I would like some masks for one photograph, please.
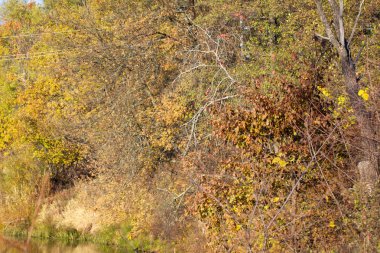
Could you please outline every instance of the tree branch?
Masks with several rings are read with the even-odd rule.
[[[361,15],[363,5],[365,1],[366,0],[362,0],[359,7],[359,11],[357,16],[355,20],[354,26],[348,41],[348,45],[350,45],[352,40],[355,33],[356,28],[358,23],[358,21]]]
[[[339,11],[338,6],[335,0],[329,0],[329,3],[331,8],[333,12],[333,23],[335,30],[338,41],[340,37],[339,30],[339,21],[337,17],[339,16]]]
[[[343,18],[343,6],[344,8],[343,0],[339,0],[339,7],[335,0],[329,0],[330,5],[333,11],[334,23],[334,24],[339,41],[342,46],[346,45],[345,44],[345,36]]]
[[[327,37],[321,35],[317,33],[314,34],[314,39],[319,41],[322,42],[326,41],[330,42],[330,39]]]
[[[268,230],[273,224],[276,220],[279,215],[283,210],[298,186],[303,178],[309,170],[310,167],[314,165],[315,162],[317,162],[317,155],[321,152],[322,148],[326,145],[328,141],[333,135],[333,134],[338,127],[338,125],[336,125],[333,130],[318,149],[317,151],[311,154],[312,156],[311,160],[309,162],[306,167],[305,171],[301,173],[301,174],[293,186],[290,192],[282,205],[266,226],[266,230]]]
[[[340,51],[341,49],[339,43],[334,35],[328,22],[324,11],[322,5],[321,0],[315,0],[315,1],[317,8],[318,13],[324,26],[328,37],[330,42],[331,42],[336,49]]]
[[[356,65],[360,58],[362,52],[365,46],[365,43],[361,48],[356,57],[354,61],[355,66]]]
[[[339,23],[339,28],[340,38],[340,42],[342,46],[345,46],[345,37],[344,22],[343,18],[344,4],[343,0],[340,0],[339,11],[339,17],[338,15]]]

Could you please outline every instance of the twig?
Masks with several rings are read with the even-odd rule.
[[[363,44],[354,61],[355,66],[359,60],[360,57],[362,52],[366,45],[364,44]]]
[[[272,225],[284,208],[290,199],[296,189],[304,176],[307,172],[308,170],[313,164],[316,157],[321,151],[324,146],[325,146],[327,142],[331,137],[337,127],[336,125],[335,127],[330,134],[326,139],[315,153],[311,160],[306,167],[306,169],[300,176],[296,182],[288,195],[286,199],[280,208],[270,221],[266,227],[265,230],[268,230]]]
[[[196,142],[195,132],[198,121],[203,112],[210,106],[216,103],[233,98],[239,96],[237,95],[229,95],[231,96],[226,96],[221,98],[210,101],[209,101],[197,111],[193,117],[188,123],[192,122],[191,123],[191,128],[188,142],[187,143],[183,156],[185,156],[188,152],[190,148],[191,141],[194,139]]]

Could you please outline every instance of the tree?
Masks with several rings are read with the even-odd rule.
[[[365,91],[360,88],[361,85],[357,73],[356,66],[361,50],[355,60],[352,55],[351,46],[357,27],[358,22],[363,8],[364,0],[361,1],[359,9],[353,28],[349,37],[346,37],[344,19],[344,0],[339,0],[339,4],[334,0],[329,0],[332,13],[333,23],[332,28],[323,8],[321,0],[315,0],[318,13],[324,26],[327,37],[318,35],[318,37],[331,43],[337,52],[339,56],[341,66],[341,70],[344,78],[345,89],[348,95],[358,123],[360,127],[362,155],[358,166],[360,177],[362,182],[372,185],[377,181],[379,174],[379,153],[378,128],[374,113],[367,107],[365,102],[368,98],[361,96]]]

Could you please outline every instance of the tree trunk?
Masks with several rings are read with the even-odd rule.
[[[360,135],[361,141],[360,146],[361,150],[360,159],[358,166],[361,182],[369,186],[371,189],[378,179],[379,173],[379,154],[377,136],[376,120],[373,114],[366,107],[365,102],[362,98],[358,96],[359,88],[359,84],[356,75],[356,67],[350,55],[349,49],[346,47],[340,52],[342,71],[345,81],[346,91],[350,99],[350,102],[355,114],[360,130]]]

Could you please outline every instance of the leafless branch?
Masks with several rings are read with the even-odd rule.
[[[338,41],[336,37],[334,35],[328,21],[322,6],[321,0],[315,0],[315,1],[317,8],[318,13],[324,26],[328,37],[330,42],[333,44],[336,49],[340,50],[340,46]]]
[[[359,7],[359,11],[357,16],[356,17],[354,25],[350,36],[348,41],[348,45],[350,45],[352,40],[355,33],[359,18],[360,18],[362,10],[362,8],[364,4],[365,0],[362,0]]]
[[[196,143],[196,126],[198,122],[200,117],[207,108],[212,105],[216,103],[236,97],[238,96],[236,95],[229,95],[231,96],[227,96],[217,99],[216,99],[209,101],[198,110],[189,122],[190,124],[191,122],[191,128],[189,136],[189,140],[188,140],[186,148],[183,154],[184,155],[186,155],[188,152],[190,148],[191,142],[194,140]]]
[[[331,138],[337,127],[336,125],[335,128],[334,128],[326,139],[319,148],[314,154],[306,167],[305,171],[300,175],[298,179],[295,183],[284,202],[280,208],[272,218],[266,227],[266,231],[267,230],[271,227],[278,216],[283,210],[293,194],[300,183],[303,177],[305,176],[309,169],[314,163],[317,156],[321,151],[323,147],[327,144],[328,140]]]
[[[317,166],[318,167],[322,177],[325,182],[328,189],[333,197],[334,201],[335,201],[338,208],[342,217],[344,217],[344,215],[338,200],[337,199],[324,173],[322,167],[321,167],[317,158],[317,154],[315,150],[314,146],[312,142],[312,138],[309,131],[307,131],[307,136],[309,148],[311,154],[313,158],[316,162]],[[335,128],[339,127],[338,126],[337,124]]]
[[[359,60],[362,52],[366,45],[364,44],[363,44],[354,61],[354,65],[355,63],[356,65]]]
[[[344,5],[343,0],[340,0],[339,3],[339,16],[337,17],[339,20],[339,27],[340,41],[341,45],[345,45],[345,33],[343,17]]]
[[[185,149],[183,155],[187,154],[193,141],[195,145],[197,145],[196,130],[197,125],[201,116],[206,109],[210,106],[216,103],[236,97],[238,96],[225,93],[237,82],[234,78],[229,72],[226,67],[221,57],[222,49],[220,43],[220,39],[214,39],[212,35],[205,29],[191,21],[193,26],[199,30],[204,35],[206,39],[204,43],[205,50],[201,48],[203,47],[198,47],[187,50],[187,52],[196,54],[211,55],[212,57],[213,64],[206,64],[201,62],[197,65],[181,73],[173,82],[177,81],[183,74],[192,72],[192,71],[201,67],[212,67],[217,69],[212,79],[211,83],[213,87],[213,90],[210,96],[208,96],[208,101],[206,101],[202,107],[198,109],[192,118],[187,124],[191,125],[190,129],[189,138]],[[226,87],[223,87],[224,91],[217,92],[220,88],[226,81]],[[221,72],[220,76],[221,80],[216,81],[215,79],[219,74]]]
[[[340,17],[341,10],[336,1],[334,0],[328,0],[330,4],[331,8],[333,12],[333,16],[334,26],[336,32],[337,38],[341,44],[342,46],[341,25],[342,23]],[[344,37],[343,38],[344,40]]]
[[[183,75],[190,73],[195,70],[198,69],[206,67],[211,67],[214,65],[199,64],[186,70],[180,73],[172,82],[172,84],[173,84],[179,80]]]
[[[331,40],[327,37],[321,35],[317,33],[315,33],[315,39],[321,41],[329,41]]]

